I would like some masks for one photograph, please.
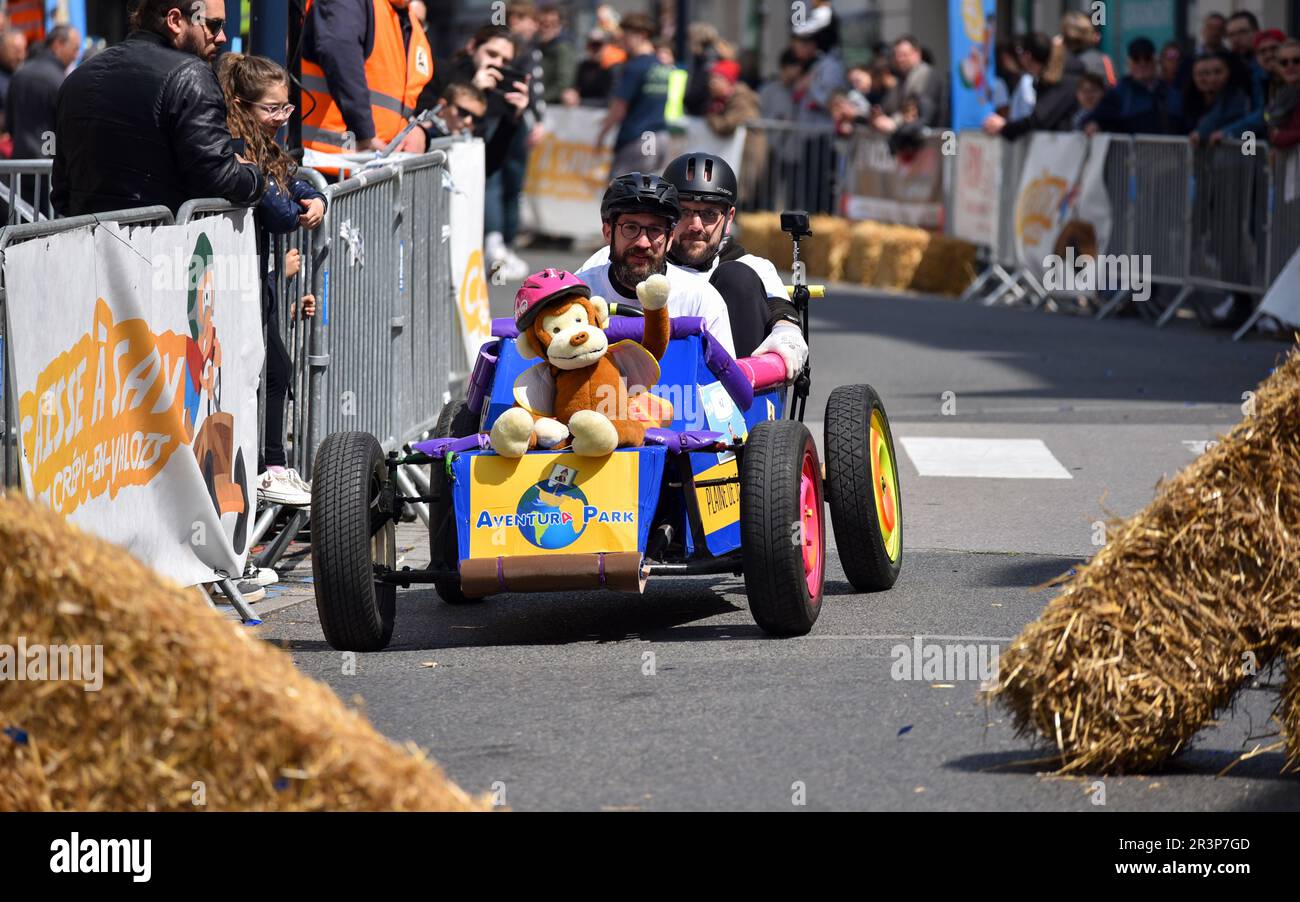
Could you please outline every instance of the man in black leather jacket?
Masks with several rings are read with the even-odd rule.
[[[224,98],[210,63],[224,38],[225,0],[142,0],[132,18],[132,30],[125,40],[95,56],[66,79],[58,97],[55,156],[52,178],[52,202],[57,213],[67,216],[162,204],[174,212],[188,199],[219,196],[236,204],[251,205],[258,200],[265,184],[259,169],[237,157],[227,125]]]

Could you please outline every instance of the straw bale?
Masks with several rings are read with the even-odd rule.
[[[884,237],[885,227],[878,223],[870,221],[862,221],[852,224],[850,235],[850,247],[845,259],[843,277],[844,281],[865,286],[875,285],[884,247]]]
[[[1150,506],[1110,530],[1107,544],[1073,576],[1062,578],[1064,589],[1014,641],[1002,659],[994,696],[1009,711],[1019,734],[1038,737],[1053,749],[1062,772],[1128,772],[1154,769],[1181,750],[1252,675],[1248,660],[1262,668],[1281,653],[1295,651],[1295,631],[1300,622],[1300,356],[1294,352],[1256,391],[1253,410],[1223,439],[1175,477],[1161,484]],[[1294,737],[1296,686],[1287,686]]]
[[[926,246],[921,259],[915,270],[910,287],[915,291],[941,295],[958,296],[973,282],[975,275],[976,247],[968,242],[934,234]]]
[[[851,237],[851,224],[845,219],[827,215],[815,215],[809,218],[813,236],[802,242],[801,259],[806,266],[809,278],[830,281],[840,281],[843,277],[845,259],[850,249]]]
[[[894,290],[906,290],[912,287],[914,277],[931,240],[931,234],[922,229],[900,226],[885,226],[882,231],[883,241],[881,260],[876,276],[876,286]]]
[[[487,800],[468,797],[415,747],[401,749],[376,732],[361,714],[346,708],[328,687],[299,673],[287,653],[258,639],[248,628],[223,618],[194,591],[171,586],[116,546],[81,533],[44,508],[12,495],[0,499],[0,643],[16,647],[19,636],[28,644],[102,646],[102,690],[86,691],[82,681],[0,681],[0,810],[472,810],[488,808]]]

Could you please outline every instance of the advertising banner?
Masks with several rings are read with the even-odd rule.
[[[184,586],[242,574],[255,510],[258,457],[257,388],[263,361],[259,264],[251,210],[182,225],[128,229],[109,223],[23,243],[5,250],[4,270],[18,417],[21,472],[26,492],[83,529],[124,547],[142,562]]]

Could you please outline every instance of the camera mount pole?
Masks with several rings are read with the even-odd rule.
[[[801,240],[813,234],[807,224],[807,214],[799,211],[782,215],[782,227],[791,237],[793,244],[793,284],[792,301],[798,314],[805,343],[809,343],[809,304],[811,296],[805,267],[800,260]],[[811,385],[811,355],[795,379],[790,414],[791,418],[802,422]]]

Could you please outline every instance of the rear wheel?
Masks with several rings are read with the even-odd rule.
[[[803,423],[789,420],[759,422],[750,432],[742,453],[741,478],[742,556],[746,589],[752,616],[763,631],[776,635],[800,635],[808,633],[820,613],[825,566],[824,514],[820,460],[813,438]]]
[[[877,591],[892,588],[902,567],[902,501],[892,434],[884,407],[877,393],[868,385],[839,386],[830,394],[825,414],[826,490],[839,559],[851,584],[859,591]]]
[[[396,567],[395,521],[383,508],[382,494],[390,490],[388,469],[381,446],[372,435],[356,432],[331,434],[322,444],[315,458],[312,482],[312,563],[318,613],[326,639],[335,649],[351,651],[376,651],[388,646],[394,627],[396,586],[375,581],[374,565]]]
[[[434,438],[463,438],[474,434],[479,431],[479,416],[468,409],[466,399],[452,399],[445,404],[435,425],[433,434]]]

